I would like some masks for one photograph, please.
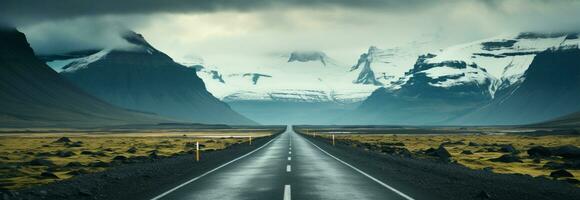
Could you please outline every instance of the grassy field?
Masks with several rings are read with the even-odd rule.
[[[170,130],[166,131],[148,131],[115,133],[101,132],[83,133],[79,132],[65,133],[56,133],[52,131],[48,133],[12,133],[6,132],[0,135],[0,189],[18,189],[34,185],[50,183],[56,181],[70,178],[81,174],[98,172],[122,163],[131,163],[131,161],[153,159],[190,153],[195,149],[195,143],[200,142],[202,159],[204,151],[210,151],[223,149],[233,144],[249,143],[250,136],[254,138],[272,135],[276,130],[252,130],[190,131],[186,132]]]
[[[336,142],[339,142],[350,145],[363,148],[370,151],[384,152],[393,153],[394,148],[396,153],[405,152],[409,152],[410,157],[425,158],[427,159],[432,158],[425,153],[441,146],[450,153],[452,161],[473,169],[481,169],[490,170],[496,173],[502,173],[511,174],[515,173],[533,176],[543,176],[548,177],[555,169],[546,166],[565,163],[567,160],[559,156],[555,156],[540,158],[530,156],[527,152],[530,148],[539,146],[548,147],[558,147],[566,145],[570,145],[576,147],[580,147],[580,136],[574,135],[559,135],[537,136],[506,134],[387,134],[361,134],[339,132],[334,133]],[[305,133],[330,140],[333,133],[328,131],[317,132],[316,130],[303,130]],[[494,160],[504,155],[509,155],[519,159],[519,161],[511,162],[502,162]],[[575,180],[580,180],[580,170],[567,168],[565,170],[573,174]],[[567,181],[576,182],[573,179]]]

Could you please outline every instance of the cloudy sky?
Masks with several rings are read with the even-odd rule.
[[[124,44],[117,35],[120,30],[130,29],[143,34],[150,43],[179,61],[187,61],[202,58],[205,63],[220,65],[243,62],[263,56],[281,54],[295,50],[320,50],[341,61],[352,62],[371,45],[387,48],[408,45],[414,42],[427,43],[434,48],[491,37],[501,34],[529,31],[579,31],[580,24],[580,1],[574,0],[386,0],[163,0],[102,0],[98,1],[80,0],[41,1],[33,0],[1,0],[0,5],[0,23],[16,26],[27,35],[31,44],[37,53],[43,54],[90,48],[106,48]]]

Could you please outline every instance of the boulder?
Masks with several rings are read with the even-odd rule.
[[[73,142],[69,139],[71,138],[66,137],[62,137],[53,142],[54,143],[68,143]]]
[[[490,159],[490,161],[495,162],[509,163],[518,162],[522,162],[520,158],[517,156],[509,154],[505,154],[497,158]]]
[[[82,151],[81,154],[84,155],[93,155],[94,153],[95,152],[84,150],[86,151]]]
[[[68,147],[82,147],[82,142],[80,141],[76,141],[78,142],[66,143],[67,148]]]
[[[65,174],[76,176],[84,174],[86,174],[90,173],[90,172],[84,169],[80,169],[76,170],[73,170]]]
[[[557,170],[566,168],[564,166],[564,164],[558,163],[551,161],[543,165],[543,168]]]
[[[565,160],[564,166],[565,168],[570,169],[579,170],[580,168],[580,160],[567,160],[566,162]]]
[[[67,163],[64,167],[70,167],[68,168],[75,167],[82,167],[83,165],[79,162],[71,162]]]
[[[439,145],[445,146],[450,145],[450,146],[453,145],[464,145],[466,144],[462,141],[456,141],[454,142],[450,141],[446,141],[448,142],[444,142]]]
[[[53,166],[55,165],[52,161],[44,159],[34,159],[30,161],[29,160],[28,164],[34,166]]]
[[[550,149],[546,147],[540,146],[534,146],[527,150],[528,155],[531,157],[548,157],[552,155],[552,153]]]
[[[443,146],[438,146],[440,147],[436,149],[432,148],[431,148],[425,151],[425,154],[429,156],[438,157],[440,160],[445,161],[450,161],[452,156],[451,155]]]
[[[464,150],[460,153],[466,155],[471,155],[474,153],[469,150]]]
[[[120,155],[118,156],[116,156],[112,159],[115,161],[123,161],[127,160],[127,157]]]
[[[469,146],[475,147],[476,146],[482,146],[480,144],[473,142],[469,142],[468,145]]]
[[[512,146],[514,145],[509,144],[507,145],[501,145],[499,151],[500,152],[516,154],[520,152],[514,147]]]
[[[130,147],[127,151],[127,153],[132,153],[133,154],[137,152],[137,148],[135,147]]]
[[[563,169],[559,169],[561,170],[554,171],[550,173],[550,177],[553,177],[555,179],[565,177],[575,177],[571,173]]]
[[[59,151],[55,154],[60,157],[70,157],[74,155],[75,155],[75,153],[71,151]]]
[[[554,147],[552,150],[552,154],[558,156],[560,156],[566,159],[580,159],[580,148],[577,147],[572,145],[566,145],[564,146]]]
[[[43,172],[40,174],[40,178],[47,179],[61,179],[58,176],[50,172]]]
[[[109,167],[111,166],[110,163],[107,163],[102,161],[98,161],[96,162],[91,163],[87,166],[94,167]]]

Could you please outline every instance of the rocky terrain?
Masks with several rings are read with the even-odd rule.
[[[571,163],[577,162],[577,156],[579,152],[577,136],[569,136],[574,138],[561,140],[562,143],[552,143],[561,141],[545,139],[543,144],[541,139],[529,138],[523,141],[518,141],[529,136],[516,137],[511,140],[504,136],[431,135],[427,136],[398,134],[389,136],[365,135],[357,135],[337,133],[335,145],[332,145],[332,141],[327,132],[317,133],[312,129],[300,129],[313,142],[330,153],[381,180],[387,181],[392,184],[396,184],[399,190],[410,192],[416,190],[429,192],[413,198],[423,199],[575,199],[580,193],[577,179],[572,176],[578,175],[578,167]],[[521,148],[521,144],[531,141],[537,142],[533,148]],[[559,146],[549,147],[541,146],[547,144],[556,145],[565,143],[572,142],[573,146]],[[538,176],[528,175],[536,171],[547,171]],[[555,164],[563,161],[569,164]],[[512,141],[513,145],[506,145]],[[497,143],[488,143],[493,141]],[[514,167],[505,167],[510,165]]]

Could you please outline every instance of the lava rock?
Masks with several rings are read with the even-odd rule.
[[[115,156],[113,159],[113,160],[118,161],[123,161],[127,160],[127,157],[120,155],[119,156]]]
[[[550,177],[553,177],[555,179],[565,177],[575,177],[571,173],[563,169],[559,169],[561,170],[554,171],[550,173]]]
[[[543,168],[556,170],[563,169],[564,169],[564,164],[553,162],[551,161],[543,165]]]
[[[69,139],[71,138],[66,137],[62,137],[57,140],[52,143],[68,143],[73,142]]]
[[[464,145],[466,144],[462,141],[454,141],[456,142],[446,141],[448,142],[444,142],[439,145],[445,146],[448,145]]]
[[[450,161],[451,159],[451,155],[443,146],[439,146],[439,147],[440,148],[436,149],[431,148],[426,151],[425,154],[429,156],[438,157],[440,160],[445,161]]]
[[[580,148],[577,147],[572,145],[564,145],[566,146],[561,146],[553,148],[552,150],[552,154],[558,156],[560,156],[566,159],[580,159]]]
[[[75,153],[71,151],[59,151],[55,154],[60,157],[70,157],[74,155],[75,155]]]
[[[110,163],[102,162],[103,161],[98,161],[96,162],[90,163],[89,166],[92,167],[109,167],[111,166]]]
[[[546,147],[540,146],[534,146],[527,150],[528,155],[531,157],[548,157],[552,155],[552,153],[550,149]]]
[[[35,155],[39,157],[43,157],[52,156],[53,154],[49,152],[39,152],[35,154]]]
[[[82,167],[83,165],[81,163],[77,162],[70,162],[66,164],[65,167]]]
[[[84,169],[80,169],[76,170],[73,170],[65,174],[76,176],[84,174],[89,174],[90,172]]]
[[[61,179],[58,176],[50,172],[42,172],[40,175],[41,178],[46,179]]]
[[[473,142],[469,142],[468,145],[469,146],[475,147],[476,146],[482,146],[480,144]]]
[[[405,146],[405,144],[401,142],[382,142],[380,143],[379,144],[379,145],[384,146]]]
[[[500,152],[509,153],[516,154],[520,152],[514,147],[512,146],[514,145],[502,145],[499,150]]]
[[[34,159],[30,161],[29,160],[28,164],[34,166],[53,166],[55,165],[52,161],[44,159]]]
[[[137,148],[135,147],[130,147],[127,151],[127,153],[132,153],[132,154],[137,152]]]
[[[82,142],[78,141],[76,142],[70,143],[66,143],[66,146],[69,147],[82,147]]]
[[[471,155],[474,153],[469,150],[464,150],[460,153],[466,155]]]
[[[152,151],[148,156],[149,158],[154,159],[158,159],[159,157],[157,153],[157,151]]]
[[[495,162],[509,163],[518,162],[522,162],[520,158],[514,155],[506,154],[507,155],[503,155],[497,158],[490,159],[490,161]]]

